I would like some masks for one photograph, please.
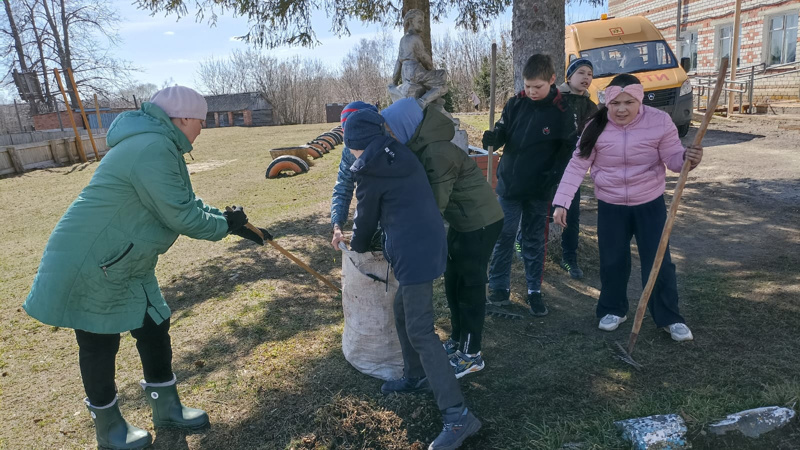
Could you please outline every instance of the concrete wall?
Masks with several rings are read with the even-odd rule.
[[[795,100],[800,99],[800,71],[783,75],[772,76],[767,78],[756,78],[754,85],[754,104],[760,104],[783,100]]]
[[[76,146],[75,138],[54,139],[44,142],[11,146],[0,147],[0,175],[18,174],[30,170],[52,167],[80,162],[80,156]],[[88,136],[82,136],[81,140],[87,160],[94,160],[95,156]],[[109,150],[106,144],[105,135],[95,135],[95,141],[101,158]]]

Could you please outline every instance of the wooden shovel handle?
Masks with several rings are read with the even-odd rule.
[[[341,293],[341,289],[329,280],[296,257],[282,247],[273,240],[267,240],[271,245],[282,254],[294,262],[299,266],[322,282],[333,290],[337,293]]]
[[[676,185],[669,211],[662,233],[659,244],[647,282],[642,292],[637,309],[628,345],[628,355],[632,354],[641,326],[647,305],[656,282],[669,240],[674,222],[691,165],[690,161],[686,159],[683,164],[678,181]],[[708,103],[706,112],[693,141],[693,146],[700,146],[717,105],[722,89],[728,65],[728,58],[726,57],[722,60],[714,91]]]
[[[332,289],[337,293],[341,292],[340,288],[289,252],[273,240],[267,240],[259,229],[250,223],[248,221],[244,226],[256,234],[264,241],[269,243],[274,248],[289,259]],[[226,211],[232,211],[231,207],[226,207]]]

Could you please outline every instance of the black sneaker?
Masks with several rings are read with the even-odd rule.
[[[459,346],[459,342],[458,342],[451,338],[448,338],[444,343],[443,341],[443,346],[446,351],[447,355],[449,356],[453,354],[458,350]]]
[[[583,278],[583,272],[575,261],[562,260],[560,266],[569,273],[570,277],[574,279],[579,279]]]
[[[396,393],[400,394],[420,392],[430,390],[430,386],[426,377],[416,378],[409,378],[403,377],[399,379],[386,381],[381,387],[381,391],[384,395],[388,395],[392,393]]]
[[[429,445],[428,450],[453,450],[458,448],[463,442],[467,438],[478,432],[482,424],[472,413],[466,406],[456,417],[449,418],[449,414],[444,414],[444,425],[442,431],[433,442]]]
[[[489,289],[489,295],[487,299],[487,303],[493,305],[500,306],[511,305],[510,296],[510,290],[493,290]]]
[[[542,299],[542,292],[536,292],[528,294],[527,301],[529,307],[529,311],[531,315],[538,316],[544,316],[548,314],[548,309],[543,300]]]

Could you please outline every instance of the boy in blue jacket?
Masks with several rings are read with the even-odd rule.
[[[355,180],[350,168],[356,159],[351,153],[346,144],[342,151],[340,164],[337,176],[337,181],[334,186],[331,205],[331,222],[333,230],[333,237],[331,243],[334,249],[338,249],[339,242],[344,242],[343,229],[348,217],[350,205],[355,187]],[[340,117],[342,127],[344,127],[349,116],[356,111],[363,109],[368,109],[378,112],[377,106],[361,101],[354,101],[345,106]]]
[[[357,203],[351,247],[355,252],[366,252],[379,222],[385,233],[384,252],[400,285],[394,301],[395,322],[404,360],[404,376],[400,379],[385,382],[381,388],[383,394],[416,392],[430,388],[443,415],[444,427],[441,433],[429,446],[429,450],[455,449],[467,438],[479,430],[481,423],[466,406],[463,396],[445,351],[435,331],[432,298],[433,281],[445,271],[447,247],[443,221],[422,165],[409,149],[385,133],[384,120],[376,111],[362,110],[353,113],[345,123],[345,143],[356,159],[350,169],[356,178],[357,186],[356,193]]]

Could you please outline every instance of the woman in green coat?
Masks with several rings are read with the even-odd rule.
[[[162,295],[154,273],[159,254],[165,253],[180,235],[217,242],[231,232],[263,245],[263,241],[243,226],[248,220],[241,206],[227,213],[205,204],[194,194],[183,155],[192,150],[192,144],[201,131],[208,110],[205,98],[190,88],[175,86],[160,90],[138,110],[121,114],[110,126],[106,137],[110,149],[98,166],[91,180],[57,224],[48,242],[31,290],[23,306],[29,315],[48,325],[75,329],[79,350],[79,362],[86,395],[85,403],[95,422],[98,446],[102,448],[133,449],[148,446],[153,438],[148,432],[128,424],[121,415],[117,402],[115,377],[115,360],[122,332],[129,331],[135,339],[145,375],[141,385],[153,410],[153,422],[156,427],[203,428],[210,422],[205,411],[182,406],[177,394],[169,332],[171,312]]]

